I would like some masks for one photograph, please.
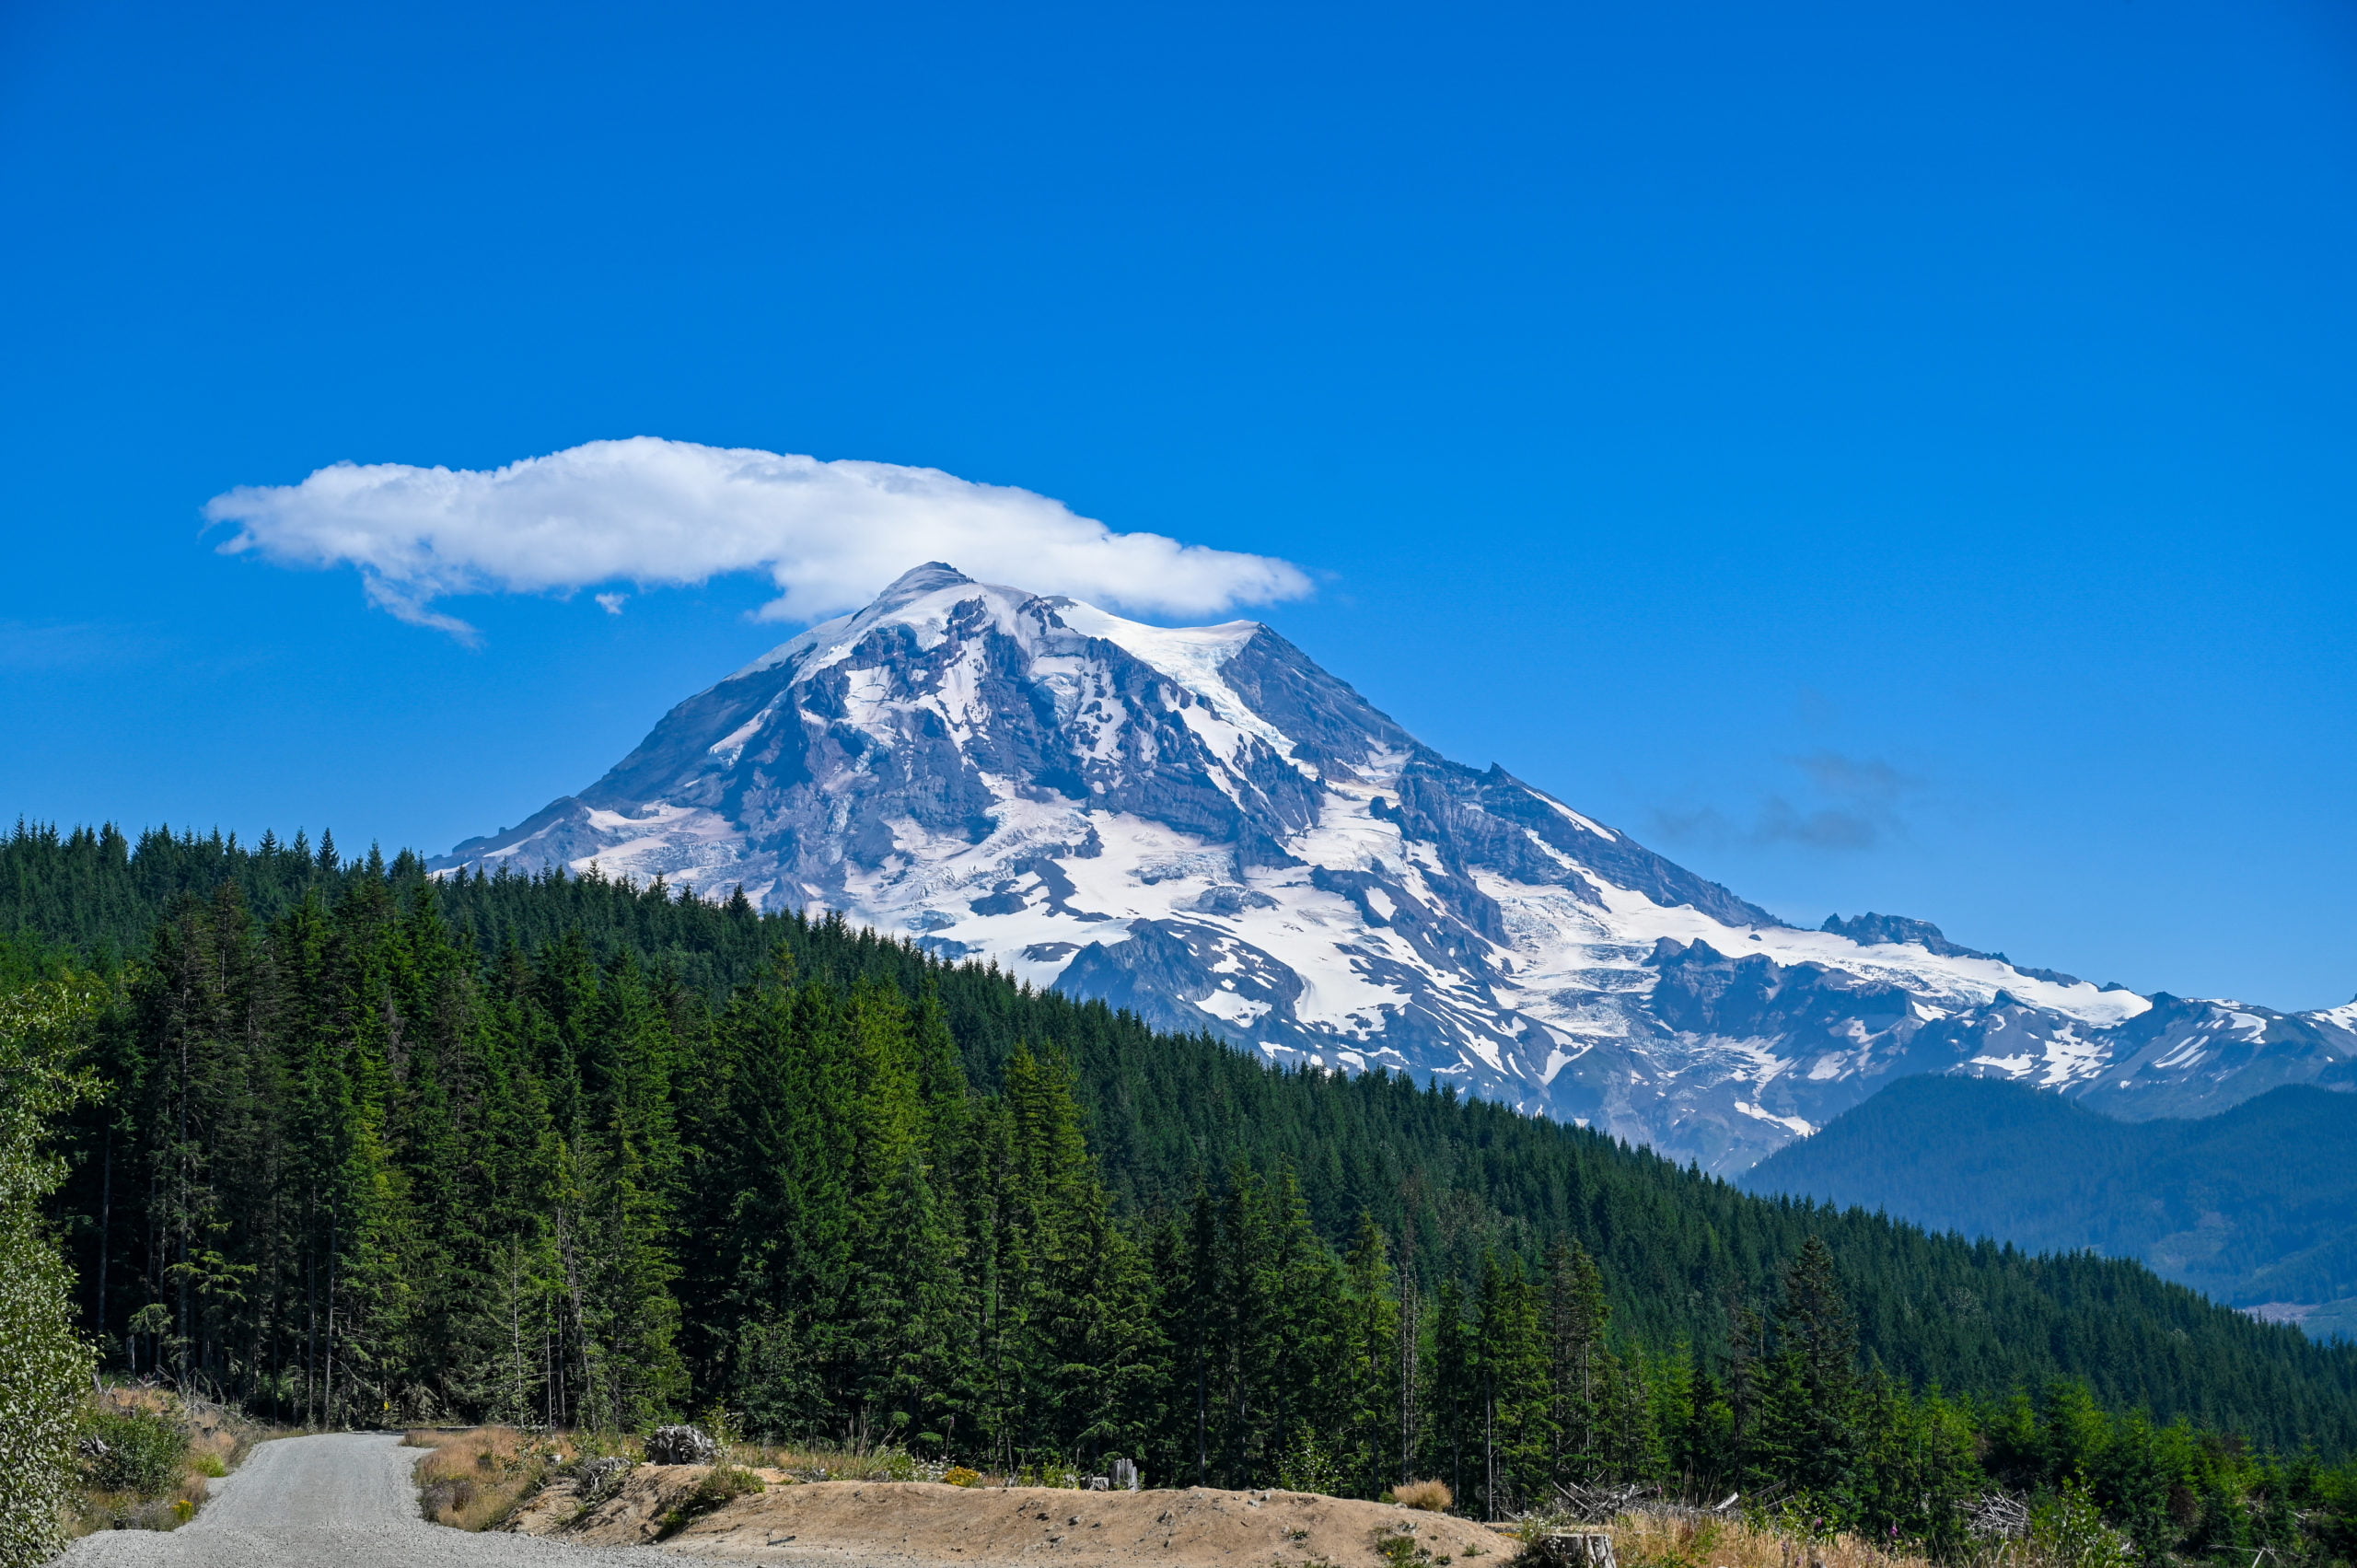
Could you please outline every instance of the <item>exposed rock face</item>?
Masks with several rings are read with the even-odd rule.
[[[1283,1062],[1409,1070],[1735,1171],[1863,1098],[1894,1074],[1963,1069],[2078,1089],[2119,1113],[2159,1115],[2232,1100],[2357,1056],[2357,1009],[2296,1018],[2230,1005],[2148,999],[1959,947],[1922,923],[1879,915],[1800,931],[1513,777],[1442,759],[1264,625],[1152,628],[1071,600],[975,583],[938,563],[911,571],[861,612],[818,626],[673,710],[611,773],[504,833],[459,845],[437,868],[564,865],[746,893],[765,908],[836,909],[953,959],[987,958],[1029,981],[1130,1008],[1162,1028],[1208,1031]]]

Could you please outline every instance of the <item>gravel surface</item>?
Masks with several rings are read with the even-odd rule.
[[[259,1444],[234,1475],[212,1484],[212,1498],[191,1524],[169,1533],[127,1530],[100,1532],[75,1542],[59,1562],[70,1565],[167,1565],[170,1568],[687,1568],[704,1560],[642,1549],[592,1549],[505,1533],[470,1533],[427,1523],[421,1516],[412,1468],[427,1450],[402,1446],[397,1434],[354,1434],[287,1438]]]

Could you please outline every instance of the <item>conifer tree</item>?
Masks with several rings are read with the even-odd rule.
[[[1577,1239],[1560,1237],[1550,1252],[1548,1270],[1547,1324],[1551,1397],[1548,1412],[1549,1469],[1551,1481],[1585,1482],[1596,1479],[1603,1460],[1602,1424],[1607,1405],[1606,1338],[1610,1310],[1599,1270]]]
[[[1846,1525],[1858,1516],[1855,1478],[1862,1440],[1855,1320],[1840,1288],[1830,1250],[1818,1237],[1808,1237],[1787,1270],[1774,1325],[1775,1349],[1763,1368],[1759,1423],[1752,1440],[1755,1468],[1786,1479],[1812,1509],[1828,1520]]]
[[[1183,1413],[1188,1430],[1178,1451],[1179,1463],[1199,1486],[1210,1483],[1214,1455],[1220,1451],[1215,1438],[1214,1406],[1224,1386],[1225,1281],[1219,1214],[1213,1193],[1199,1170],[1182,1231],[1175,1225],[1164,1254],[1169,1261],[1162,1274],[1166,1343],[1169,1344],[1172,1374],[1164,1409]]]
[[[1606,1405],[1602,1412],[1603,1471],[1617,1481],[1650,1485],[1661,1480],[1666,1468],[1662,1437],[1655,1420],[1655,1402],[1642,1356],[1608,1353],[1605,1369]]]
[[[1936,1561],[1956,1561],[1968,1550],[1968,1509],[1986,1481],[1977,1459],[1973,1430],[1966,1415],[1934,1390],[1916,1397],[1887,1375],[1869,1374],[1858,1390],[1856,1409],[1861,1445],[1857,1459],[1856,1522],[1871,1534],[1900,1538],[1919,1544]]]
[[[1349,1307],[1343,1265],[1313,1229],[1298,1178],[1289,1167],[1265,1186],[1271,1273],[1269,1383],[1263,1404],[1265,1434],[1260,1446],[1274,1460],[1275,1481],[1291,1490],[1331,1492],[1341,1484],[1343,1460],[1337,1443],[1349,1423]]]
[[[1276,1246],[1264,1182],[1240,1161],[1229,1171],[1220,1228],[1218,1364],[1222,1392],[1220,1452],[1224,1458],[1223,1482],[1233,1487],[1258,1484],[1275,1456],[1270,1452],[1270,1411],[1274,1400],[1275,1359],[1271,1342],[1277,1307]]]
[[[1480,1355],[1473,1325],[1468,1322],[1463,1289],[1453,1277],[1442,1282],[1431,1316],[1431,1376],[1428,1412],[1423,1423],[1428,1469],[1448,1482],[1453,1494],[1469,1496],[1469,1484],[1478,1478],[1484,1456],[1484,1404]]]
[[[1060,1059],[1040,1059],[1020,1045],[1007,1066],[997,1233],[999,1410],[1004,1446],[1047,1456],[1097,1457],[1109,1452],[1136,1452],[1144,1434],[1137,1398],[1150,1386],[1155,1360],[1147,1285],[1135,1243],[1113,1220],[1109,1201],[1086,1155],[1070,1066]]]
[[[1517,1260],[1489,1252],[1482,1260],[1474,1349],[1480,1398],[1481,1466],[1473,1497],[1480,1517],[1497,1519],[1547,1495],[1549,1483],[1550,1368],[1538,1297]]]
[[[1400,1318],[1395,1277],[1386,1237],[1369,1213],[1363,1211],[1344,1263],[1345,1285],[1339,1362],[1341,1453],[1340,1461],[1359,1494],[1372,1495],[1408,1477],[1398,1474],[1398,1430],[1401,1396]]]
[[[935,1194],[935,1116],[928,1113],[923,1070],[946,1067],[920,1061],[914,1023],[896,993],[865,983],[850,998],[851,1086],[854,1108],[850,1220],[853,1249],[845,1303],[849,1360],[845,1372],[854,1406],[853,1427],[896,1441],[958,1412],[957,1367],[964,1360],[967,1314],[956,1274],[958,1249],[950,1215]]]

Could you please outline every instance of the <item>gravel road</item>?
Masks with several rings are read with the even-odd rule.
[[[192,1523],[173,1532],[107,1531],[75,1541],[59,1562],[106,1568],[689,1568],[703,1560],[642,1549],[590,1549],[511,1534],[473,1534],[424,1522],[412,1469],[427,1450],[401,1446],[398,1435],[358,1434],[295,1437],[259,1444],[234,1475],[212,1484],[212,1498]]]

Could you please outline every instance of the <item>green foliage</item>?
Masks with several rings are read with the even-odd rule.
[[[295,1424],[494,1420],[590,1428],[584,1454],[694,1408],[756,1436],[1065,1479],[1132,1455],[1155,1481],[1318,1485],[1366,1496],[1434,1479],[1483,1516],[1545,1504],[1561,1487],[1633,1485],[1781,1498],[1814,1528],[1853,1528],[1962,1557],[1966,1502],[1992,1488],[2058,1499],[2073,1478],[2141,1557],[2272,1550],[2286,1562],[2348,1556],[2357,1358],[2219,1309],[2132,1265],[1969,1245],[1859,1214],[1755,1198],[1605,1138],[1387,1076],[1274,1072],[1212,1040],[1156,1037],[1131,1019],[851,928],[567,875],[426,879],[414,857],[354,863],[296,845],[22,831],[0,849],[0,923],[34,975],[64,941],[114,976],[114,997],[85,1031],[103,1098],[52,1098],[25,1125],[62,1119],[72,1168],[50,1202],[75,1239],[87,1320],[118,1369],[218,1391]]]
[[[1351,1483],[1336,1456],[1316,1433],[1305,1426],[1297,1431],[1291,1446],[1281,1461],[1277,1474],[1277,1485],[1283,1490],[1327,1494],[1346,1493]]]
[[[72,1277],[39,1214],[38,1203],[60,1184],[64,1167],[43,1145],[52,1125],[66,1110],[93,1093],[94,1082],[76,1067],[82,1026],[96,1000],[87,983],[48,980],[0,996],[0,1568],[16,1568],[47,1560],[58,1547],[61,1514],[74,1483],[74,1442],[78,1394],[90,1376],[92,1356],[72,1327]]]
[[[2127,1568],[2135,1559],[2124,1536],[2105,1523],[2103,1515],[2084,1478],[2072,1478],[2057,1494],[2042,1502],[2033,1512],[2029,1538],[2033,1557],[2052,1568]]]
[[[1777,1343],[1761,1377],[1759,1419],[1747,1438],[1746,1464],[1757,1485],[1774,1479],[1792,1486],[1803,1512],[1845,1522],[1858,1513],[1858,1500],[1849,1489],[1859,1471],[1858,1446],[1864,1436],[1855,1327],[1835,1273],[1832,1254],[1819,1237],[1808,1237],[1785,1275],[1782,1301],[1775,1320]]]
[[[2024,1084],[1932,1074],[1898,1079],[1808,1139],[1792,1143],[1739,1179],[1751,1192],[1790,1192],[1904,1216],[1934,1230],[2008,1237],[2035,1250],[2096,1249],[2111,1256],[2143,1259],[2164,1274],[2224,1301],[2329,1303],[2357,1296],[2357,1167],[2345,1156],[2357,1136],[2357,1097],[2304,1084],[2282,1086],[2212,1117],[2122,1122]]]
[[[144,1498],[162,1497],[179,1486],[191,1443],[184,1426],[166,1412],[142,1407],[106,1404],[90,1409],[80,1423],[81,1446],[87,1455],[85,1481],[95,1491],[129,1493]]]
[[[1726,1299],[1763,1300],[1806,1235],[1819,1234],[1840,1260],[1863,1351],[1908,1384],[1988,1394],[2070,1376],[2086,1381],[2103,1404],[2229,1426],[2273,1446],[2357,1446],[2357,1359],[2218,1309],[2130,1264],[2077,1255],[2038,1258],[1791,1201],[1762,1202],[1608,1139],[1377,1074],[1353,1078],[1271,1071],[1213,1040],[1158,1038],[1125,1016],[1014,985],[984,965],[937,965],[906,943],[844,926],[684,899],[674,889],[554,875],[448,877],[435,888],[442,939],[470,972],[460,983],[410,983],[392,1002],[404,1033],[449,1029],[422,1017],[538,975],[532,996],[498,1005],[513,1063],[547,1048],[573,1054],[591,1085],[599,1063],[578,1053],[602,1016],[577,1012],[550,965],[594,978],[628,955],[665,1012],[717,1016],[763,981],[782,948],[801,978],[843,993],[865,980],[930,1010],[921,1073],[956,1066],[981,1091],[998,1089],[1018,1044],[1063,1058],[1113,1211],[1134,1216],[1182,1210],[1200,1176],[1242,1163],[1266,1178],[1291,1167],[1315,1233],[1344,1244],[1367,1214],[1425,1302],[1443,1277],[1474,1278],[1485,1249],[1538,1265],[1556,1237],[1577,1240],[1601,1269],[1616,1322],[1634,1342],[1714,1357],[1730,1350]],[[319,985],[369,946],[354,907],[405,903],[424,877],[415,858],[339,860],[327,846],[149,832],[134,847],[117,832],[24,828],[0,846],[0,926],[69,944],[98,964],[146,951],[157,921],[234,885],[250,933],[301,923],[304,1008],[353,1025],[352,1002]],[[108,1169],[106,1128],[87,1117],[68,1204],[91,1223],[76,1232],[78,1264],[96,1274]],[[542,1235],[482,1272],[505,1275],[511,1294],[530,1297],[563,1269],[553,1237]],[[173,1238],[192,1286],[244,1288],[207,1272],[203,1211],[176,1214]],[[776,1363],[792,1328],[753,1319],[737,1349],[750,1365]],[[143,1305],[120,1258],[108,1272],[110,1333]],[[495,1080],[573,1115],[563,1085],[503,1070]],[[711,1354],[709,1324],[683,1323],[679,1349],[691,1361]],[[174,1289],[170,1334],[140,1342],[168,1362],[185,1329]],[[670,1086],[681,1104],[700,1108],[710,1085],[691,1077]],[[360,1038],[358,1051],[316,1065],[356,1069],[382,1047]],[[809,1358],[796,1349],[773,1386],[785,1392]],[[323,1318],[324,1283],[312,1284],[310,1309]],[[147,1065],[129,1051],[110,1078]]]

